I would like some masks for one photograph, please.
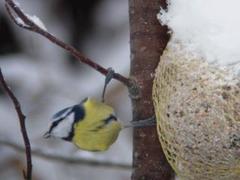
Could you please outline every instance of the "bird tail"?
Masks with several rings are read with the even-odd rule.
[[[124,125],[123,128],[141,128],[151,126],[155,126],[156,124],[156,120],[155,116],[142,120],[134,121],[130,121],[129,123]]]

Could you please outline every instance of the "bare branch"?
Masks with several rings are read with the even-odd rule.
[[[121,170],[132,170],[132,168],[131,164],[127,164],[114,162],[99,160],[93,160],[85,159],[77,157],[66,156],[62,155],[58,155],[55,153],[45,152],[47,151],[42,149],[36,148],[32,148],[32,155],[34,156],[48,160],[56,161],[64,163],[74,164],[79,165],[83,165],[96,167],[100,167],[111,168]],[[1,139],[0,140],[0,144],[3,145],[10,147],[20,152],[24,152],[24,147],[10,140],[4,140],[3,138]]]
[[[24,172],[24,178],[27,180],[31,180],[32,178],[32,168],[31,151],[31,147],[27,132],[25,124],[25,116],[22,112],[21,107],[19,102],[14,94],[8,86],[6,82],[2,73],[1,68],[0,69],[0,81],[5,92],[6,92],[13,103],[18,116],[20,125],[21,131],[23,138],[25,146],[26,159],[27,163],[27,170],[25,174]]]
[[[6,4],[5,4],[7,11],[14,23],[20,27],[37,33],[43,36],[55,44],[61,47],[67,51],[78,60],[83,63],[91,67],[102,74],[106,76],[108,74],[108,70],[95,62],[88,58],[72,46],[62,41],[50,33],[40,27],[29,18],[13,0],[5,0]],[[132,84],[129,79],[117,73],[114,73],[113,78],[121,82],[128,87]],[[19,18],[24,24],[18,23],[20,22],[16,19]],[[14,13],[15,15],[12,14]]]

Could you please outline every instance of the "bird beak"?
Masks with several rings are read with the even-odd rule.
[[[51,136],[49,132],[46,132],[43,136],[43,138],[50,138]]]

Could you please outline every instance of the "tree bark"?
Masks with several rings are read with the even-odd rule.
[[[166,8],[166,0],[129,0],[130,31],[131,57],[131,70],[130,75],[133,80],[135,80],[139,88],[139,97],[132,98],[133,112],[133,119],[136,120],[148,118],[154,114],[154,110],[152,100],[152,86],[155,70],[159,62],[162,53],[169,39],[167,32],[167,27],[161,26],[156,17],[161,7]],[[132,180],[171,180],[174,174],[165,157],[158,139],[158,136],[156,131],[156,127],[149,127],[147,128],[135,129],[133,137],[133,167]]]

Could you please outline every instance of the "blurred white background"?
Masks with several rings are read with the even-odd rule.
[[[47,130],[51,116],[59,110],[67,106],[75,104],[79,102],[86,97],[95,97],[100,99],[104,81],[104,77],[85,65],[78,62],[71,57],[63,50],[37,34],[21,29],[12,23],[5,12],[3,0],[0,3],[0,65],[7,81],[21,102],[22,108],[27,117],[27,128],[32,146],[54,154],[58,154],[70,157],[93,159],[123,163],[131,165],[132,155],[131,130],[123,130],[118,140],[107,152],[99,153],[92,153],[80,150],[69,143],[58,139],[47,140],[42,138],[43,133]],[[128,0],[96,0],[87,2],[75,0],[69,2],[62,0],[19,0],[20,5],[28,14],[38,16],[44,23],[48,31],[65,41],[72,44],[89,57],[105,67],[113,67],[115,71],[128,76],[130,60],[129,59],[129,36],[128,13]],[[85,180],[124,180],[130,179],[131,169],[127,170],[71,164],[44,159],[33,156],[33,171],[34,179],[41,180],[63,180],[67,179],[72,180],[78,179]],[[15,142],[23,147],[23,141],[20,132],[18,120],[12,104],[6,96],[0,90],[0,140]],[[24,154],[0,143],[0,179],[22,179],[22,170],[25,166],[25,158]],[[107,91],[106,98],[106,102],[114,107],[119,118],[124,121],[131,121],[131,108],[127,90],[121,83],[113,80]]]

